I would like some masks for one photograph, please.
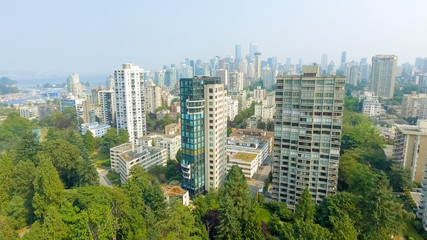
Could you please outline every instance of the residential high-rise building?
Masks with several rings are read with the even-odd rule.
[[[425,94],[417,94],[415,91],[410,94],[404,94],[402,98],[402,116],[405,118],[423,118],[423,114],[424,112],[427,95]]]
[[[83,93],[83,89],[82,85],[79,80],[79,73],[78,75],[77,73],[72,75],[67,78],[67,89],[71,94],[77,98],[78,97],[82,97]]]
[[[263,86],[267,89],[271,89],[274,85],[276,81],[277,70],[275,70],[271,68],[266,68],[262,70],[262,74]]]
[[[218,188],[224,180],[226,175],[226,151],[225,151],[227,131],[227,117],[226,90],[218,77],[195,77],[180,79],[181,109],[182,164],[181,165],[183,176],[182,187],[190,192],[190,196],[195,196],[211,188]]]
[[[161,87],[153,84],[152,84],[145,86],[146,109],[146,111],[149,113],[155,113],[157,108],[158,108],[162,106],[161,96],[162,90],[161,92]]]
[[[146,134],[146,112],[144,80],[143,75],[143,70],[137,66],[135,66],[131,63],[122,64],[122,69],[116,70],[114,72],[115,92],[116,114],[116,126],[117,130],[122,129],[129,131],[130,142],[135,143],[135,140]]]
[[[351,61],[351,62],[344,64],[346,65],[344,74],[346,77],[346,83],[351,84],[349,85],[357,86],[359,78],[358,77],[359,69],[358,71],[358,66],[357,62]]]
[[[107,83],[106,87],[107,85],[107,90],[114,90],[114,77],[110,75],[107,79]]]
[[[377,55],[372,58],[371,86],[371,90],[378,96],[384,98],[392,98],[394,93],[395,81],[395,77],[397,65],[397,56],[393,55]]]
[[[396,133],[395,140],[393,148],[393,165],[397,167],[408,169],[411,171],[411,181],[421,183],[425,172],[427,170],[426,166],[427,148],[427,120],[418,120],[417,125],[396,125]]]
[[[110,125],[111,126],[115,126],[115,116],[116,118],[115,111],[116,106],[115,103],[114,90],[103,90],[98,92],[101,110],[101,123]]]
[[[243,90],[244,74],[241,72],[230,72],[228,78],[229,82],[227,86],[228,90],[235,91],[241,91]]]
[[[272,166],[273,180],[273,191],[272,198],[278,201],[285,202],[289,208],[293,209],[299,197],[307,186],[314,200],[317,204],[327,196],[337,192],[338,170],[343,109],[345,80],[345,76],[319,76],[319,66],[303,66],[303,75],[297,76],[277,76],[275,96],[276,108],[275,121],[274,158]]]
[[[261,54],[260,52],[256,52],[255,55],[255,69],[254,67],[255,73],[255,80],[257,81],[261,79]]]
[[[222,83],[226,86],[228,86],[228,71],[225,69],[217,69],[219,70],[214,70],[214,77],[219,77],[221,79],[221,83]]]

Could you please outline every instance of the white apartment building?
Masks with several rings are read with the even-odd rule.
[[[244,73],[242,72],[238,72],[234,71],[236,72],[230,72],[229,74],[228,81],[229,81],[227,86],[229,91],[242,91],[244,86]]]
[[[146,111],[149,113],[155,113],[157,108],[162,106],[162,102],[161,93],[162,95],[161,87],[153,84],[147,84],[149,85],[145,86]]]
[[[130,171],[133,166],[138,164],[142,166],[146,172],[151,166],[158,165],[166,166],[167,158],[167,150],[165,149],[154,147],[144,147],[140,145],[136,145],[131,143],[127,143],[111,148],[110,151],[111,169],[115,171],[120,174],[120,178],[122,183],[126,182],[126,180],[130,175]]]
[[[205,112],[204,116],[205,136],[205,189],[215,188],[216,189],[221,186],[226,176],[226,151],[227,129],[227,100],[226,102],[227,92],[223,83],[211,82],[206,82],[204,86]]]
[[[427,94],[418,94],[415,92],[410,93],[412,94],[404,94],[402,98],[402,116],[406,118],[422,118],[423,116],[425,106],[426,98]]]
[[[253,90],[253,96],[254,100],[262,101],[263,100],[266,98],[267,93],[266,89],[262,89],[261,86],[257,86],[257,88]]]
[[[258,160],[257,164],[258,166],[262,165],[268,156],[268,143],[260,140],[254,137],[246,136],[232,136],[234,137],[229,137],[227,140],[227,146],[226,148],[227,152],[227,156],[229,156],[235,154],[239,152],[244,153],[254,154],[257,155],[257,160]]]
[[[104,136],[104,135],[111,126],[107,124],[101,124],[94,122],[96,123],[89,123],[81,124],[81,134],[85,135],[87,131],[91,131],[94,137],[95,137],[99,138]]]
[[[137,139],[146,134],[146,109],[143,70],[137,66],[135,66],[131,63],[122,64],[122,69],[116,70],[114,72],[116,115],[116,130],[123,129],[128,131],[130,137],[129,142],[135,143]]]
[[[257,172],[258,168],[259,156],[256,154],[241,152],[235,152],[237,153],[232,153],[227,156],[227,171],[229,171],[233,165],[236,165],[241,168],[242,171],[245,177],[249,179],[253,177],[253,175]]]
[[[36,106],[24,106],[19,108],[20,112],[20,116],[24,118],[31,119],[29,120],[36,119],[38,116],[38,107]]]
[[[227,104],[228,112],[227,110],[228,117],[230,121],[233,121],[234,119],[237,115],[239,110],[238,105],[238,100],[234,100],[230,97],[228,95],[227,100]]]
[[[157,147],[162,148],[167,150],[167,156],[169,160],[174,160],[176,159],[176,155],[178,151],[181,147],[181,138],[180,134],[176,134],[171,136],[166,136],[162,134],[156,134],[152,133],[144,136],[138,139],[138,144],[144,147]]]

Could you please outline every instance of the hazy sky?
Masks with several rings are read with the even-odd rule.
[[[294,64],[301,57],[305,63],[320,62],[321,53],[328,53],[329,59],[339,63],[340,52],[347,50],[347,60],[360,60],[361,56],[370,58],[376,54],[395,54],[399,56],[398,64],[409,62],[413,63],[415,58],[419,56],[427,57],[427,0],[396,1],[384,0],[330,1],[308,0],[294,1],[237,1],[232,0],[198,1],[177,0],[129,1],[84,0],[62,1],[36,1],[2,0],[0,4],[0,71],[30,71],[54,74],[87,73],[110,73],[115,69],[120,68],[122,63],[131,61],[145,69],[156,70],[161,68],[163,64],[179,63],[186,57],[208,61],[212,57],[217,55],[222,57],[234,55],[234,44],[242,44],[242,55],[247,55],[249,43],[257,43],[264,59],[271,56],[277,56],[279,62],[285,62],[285,57],[291,57]]]

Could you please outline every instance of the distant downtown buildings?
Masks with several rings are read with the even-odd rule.
[[[315,203],[320,203],[326,196],[337,193],[338,170],[344,97],[345,76],[319,76],[318,66],[303,66],[303,76],[281,76],[277,78],[276,99],[275,133],[274,144],[274,158],[272,166],[273,180],[272,179],[273,191],[272,198],[278,201],[285,202],[289,208],[293,209],[304,189],[308,187]]]
[[[183,176],[182,187],[190,192],[190,196],[195,196],[211,188],[218,188],[224,180],[226,175],[226,151],[227,123],[226,88],[219,77],[194,77],[192,78],[182,78],[180,81],[181,115],[182,161],[181,165]]]

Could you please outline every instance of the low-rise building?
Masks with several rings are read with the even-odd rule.
[[[179,123],[173,123],[165,126],[165,135],[168,136],[179,134],[181,134],[181,121],[179,117],[178,122]]]
[[[38,110],[38,116],[39,120],[43,119],[48,116],[50,116],[53,112],[54,111],[58,109],[58,107],[54,105],[44,104],[43,105],[39,105],[37,106]]]
[[[181,146],[181,135],[179,134],[172,135],[166,136],[162,134],[157,134],[151,133],[151,134],[143,136],[137,140],[139,144],[143,146],[144,147],[157,147],[162,148],[167,150],[167,155],[169,160],[173,160],[176,159],[176,155]]]
[[[190,199],[189,198],[189,192],[185,190],[184,190],[179,186],[169,184],[171,185],[162,185],[161,187],[165,195],[166,201],[169,202],[170,202],[171,199],[179,199],[180,202],[185,206],[189,206]]]
[[[230,135],[230,137],[243,137],[248,136],[256,138],[260,140],[268,143],[268,154],[272,155],[274,144],[274,132],[257,129],[235,129]]]
[[[244,153],[248,153],[257,155],[258,164],[259,166],[263,164],[268,155],[268,143],[264,141],[262,141],[254,137],[248,136],[230,136],[227,141],[227,145],[226,152],[227,150],[227,155],[234,155],[234,154],[239,152]]]
[[[424,171],[427,170],[426,166],[427,150],[427,120],[418,120],[417,126],[409,125],[397,125],[396,130],[395,142],[393,148],[393,165],[397,167],[402,167],[411,170],[411,180],[415,182],[421,183],[424,175]]]
[[[91,123],[81,124],[81,132],[83,135],[86,134],[87,131],[91,131],[94,137],[95,137],[99,138],[104,136],[104,135],[111,126],[107,124],[101,124],[94,122],[96,123]]]
[[[250,153],[242,152],[237,152],[229,155],[227,155],[227,171],[229,171],[233,165],[236,165],[241,168],[243,173],[246,178],[252,178],[253,175],[257,172],[258,168],[259,159],[259,155]]]
[[[38,116],[38,110],[37,106],[24,106],[19,108],[20,112],[20,116],[24,118],[31,119],[29,120],[36,119]]]
[[[111,169],[119,173],[120,177],[122,183],[126,182],[126,179],[130,176],[130,172],[131,168],[135,165],[140,165],[147,171],[151,166],[158,165],[166,166],[167,158],[167,150],[162,148],[154,147],[144,147],[140,145],[136,145],[131,143],[124,143],[124,144],[114,147],[110,149],[110,155]]]

